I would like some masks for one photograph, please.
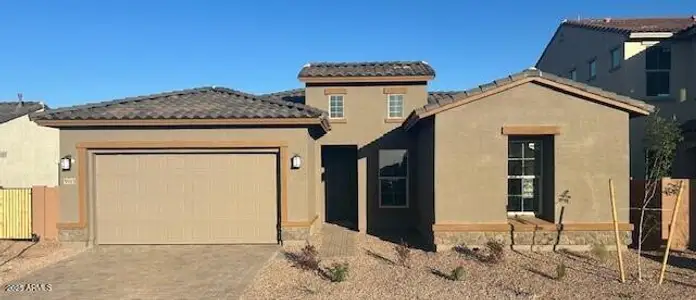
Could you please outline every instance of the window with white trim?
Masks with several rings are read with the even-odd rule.
[[[670,82],[671,60],[671,52],[669,47],[656,46],[648,47],[645,52],[646,87],[646,96],[670,96]]]
[[[332,118],[339,119],[344,118],[344,100],[343,95],[330,95],[329,98],[329,117]]]
[[[610,60],[611,65],[610,66],[610,70],[616,69],[616,68],[620,67],[622,58],[621,57],[620,47],[619,49],[618,47],[613,49],[610,52],[610,56],[611,62]]]
[[[379,187],[380,199],[379,206],[385,208],[405,208],[409,206],[408,197],[408,167],[407,150],[403,149],[391,149],[387,150],[379,150]]]
[[[404,95],[400,94],[388,94],[388,101],[387,105],[388,109],[388,118],[396,119],[400,119],[404,117],[404,113],[403,100]]]

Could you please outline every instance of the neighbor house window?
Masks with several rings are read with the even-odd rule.
[[[670,96],[670,81],[671,59],[671,52],[669,47],[653,46],[646,49],[645,61],[646,77],[646,96]]]
[[[577,73],[576,69],[573,69],[569,72],[568,77],[568,78],[575,81],[576,79],[577,81]]]
[[[380,207],[388,207],[401,208],[408,207],[408,166],[407,151],[402,149],[395,149],[391,150],[379,150],[379,179]]]
[[[622,58],[621,60],[620,48],[615,48],[610,51],[610,58],[611,60],[610,65],[610,69],[615,69],[619,67],[621,63]]]
[[[589,74],[589,80],[595,79],[597,74],[596,71],[596,59],[592,59],[588,64]]]
[[[329,100],[329,117],[332,118],[344,118],[344,102],[343,95],[330,95]]]
[[[508,145],[508,203],[507,208],[508,214],[536,215],[541,213],[542,201],[541,189],[542,177],[542,139],[534,139],[510,138]]]
[[[394,118],[398,119],[403,118],[404,113],[403,100],[404,95],[398,94],[392,94],[388,95],[388,118]]]

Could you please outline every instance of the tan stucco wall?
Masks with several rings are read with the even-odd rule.
[[[321,145],[357,145],[361,147],[378,139],[384,135],[401,126],[400,122],[389,123],[385,122],[387,115],[387,94],[382,93],[384,88],[404,88],[408,91],[404,95],[404,118],[417,107],[421,107],[427,103],[427,85],[407,85],[405,86],[365,86],[339,87],[346,90],[344,97],[344,115],[345,123],[331,122],[332,130],[320,139]],[[306,104],[323,110],[328,111],[329,95],[324,95],[324,89],[337,87],[311,87],[306,87]]]
[[[434,118],[429,118],[421,121],[416,127],[412,129],[415,136],[415,146],[416,152],[413,156],[412,162],[416,166],[416,170],[412,187],[415,189],[412,193],[413,199],[417,199],[417,205],[418,229],[420,233],[427,237],[432,235],[432,226],[434,223],[434,205],[435,183],[435,125]]]
[[[656,106],[664,117],[675,117],[681,122],[696,118],[696,79],[696,42],[696,38],[681,40],[651,40],[631,39],[619,34],[576,28],[566,26],[560,29],[564,34],[564,42],[558,42],[559,34],[552,42],[544,56],[540,60],[538,66],[541,70],[566,77],[569,70],[578,65],[578,81],[585,82],[607,90],[645,101]],[[670,47],[672,51],[670,81],[670,97],[646,97],[645,48],[657,44]],[[643,138],[644,134],[645,118],[635,118],[630,121],[631,166],[630,175],[635,178],[643,178],[644,174]],[[677,168],[672,176],[689,177],[696,177],[696,169],[692,168],[686,170],[678,168],[695,160],[696,158],[682,154],[674,161]],[[622,42],[624,60],[618,70],[609,71],[610,56],[609,51]],[[587,61],[594,56],[598,57],[597,80],[587,81]],[[686,92],[686,100],[682,103],[680,99],[683,88]]]
[[[313,144],[306,128],[231,128],[209,129],[204,128],[188,129],[164,129],[135,129],[129,130],[107,129],[64,129],[60,131],[60,154],[77,157],[76,146],[79,142],[114,141],[242,141],[251,144],[255,142],[274,142],[279,141],[286,142],[288,146],[288,157],[297,154],[303,158],[304,166],[297,170],[290,169],[289,161],[281,162],[281,166],[288,168],[287,194],[288,198],[288,221],[307,221],[315,216],[310,214],[311,201],[313,202],[309,181],[311,171],[311,164],[306,163],[315,159],[308,147]],[[60,189],[61,201],[61,207],[60,222],[77,222],[79,214],[78,209],[78,184],[65,184],[61,183]],[[77,164],[69,171],[61,172],[61,178],[77,178]]]
[[[9,187],[30,187],[34,185],[58,186],[59,135],[58,130],[40,126],[32,121],[26,115],[0,124],[0,152],[6,152],[6,157],[0,157],[0,186]]]
[[[568,74],[574,67],[577,71],[577,81],[603,87],[626,95],[630,89],[629,82],[623,79],[623,74],[630,74],[633,68],[632,63],[624,61],[619,69],[610,71],[610,51],[617,47],[622,47],[627,37],[621,34],[608,32],[602,32],[569,26],[562,26],[538,62],[537,66],[540,70],[568,78]],[[596,69],[597,75],[596,79],[589,81],[589,61],[596,57]],[[631,51],[623,48],[625,54]]]
[[[531,83],[529,83],[496,95],[440,113],[435,118],[435,220],[440,223],[506,222],[507,166],[508,137],[500,133],[503,125],[557,125],[561,127],[561,134],[554,137],[555,177],[555,200],[566,189],[572,198],[565,211],[564,222],[611,222],[608,179],[614,179],[620,222],[628,221],[629,185],[628,113],[587,101]],[[556,205],[555,217],[558,222],[560,206]]]
[[[344,89],[344,122],[331,122],[332,130],[318,140],[320,145],[356,145],[358,149],[358,160],[366,160],[364,168],[359,168],[359,172],[366,172],[357,176],[366,180],[358,180],[358,190],[361,195],[363,190],[366,204],[366,217],[368,230],[388,228],[404,228],[416,226],[417,221],[415,217],[417,206],[415,197],[409,197],[409,208],[379,208],[379,199],[378,174],[379,168],[378,155],[380,149],[411,149],[409,134],[402,129],[400,120],[387,122],[387,94],[384,94],[384,88],[397,89],[405,89],[404,98],[404,118],[417,107],[421,107],[427,103],[427,85],[423,84],[413,85],[381,85],[371,84],[359,86],[306,86],[306,104],[324,110],[328,110],[329,95],[325,95],[325,89]],[[316,210],[324,221],[325,187],[320,175],[316,179],[318,201]],[[411,163],[410,170],[415,170],[415,166]],[[414,176],[412,171],[409,176]],[[410,184],[415,184],[411,179]]]

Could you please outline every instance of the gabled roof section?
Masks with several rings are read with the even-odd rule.
[[[327,80],[342,78],[347,79],[380,78],[412,78],[416,80],[429,80],[435,78],[435,71],[426,61],[375,61],[373,62],[314,62],[306,64],[299,72],[298,77],[301,81],[308,82],[322,79]]]
[[[626,34],[641,32],[669,32],[674,33],[696,24],[696,16],[690,16],[688,17],[651,18],[612,18],[590,19],[568,20],[564,21],[561,26],[565,25],[586,28],[594,30],[616,32]]]
[[[39,102],[28,101],[24,101],[20,102],[16,101],[14,102],[0,102],[0,124],[7,122],[30,113],[43,109],[44,105]]]
[[[297,88],[295,89],[259,95],[258,97],[263,98],[281,101],[285,101],[290,102],[304,104],[305,102],[305,88]]]
[[[556,89],[596,102],[618,109],[629,112],[632,116],[647,115],[654,111],[654,107],[642,101],[637,100],[582,83],[554,75],[550,73],[543,72],[534,68],[531,68],[524,71],[484,84],[472,89],[456,94],[451,97],[446,97],[438,99],[435,103],[430,103],[413,111],[404,123],[404,125],[407,129],[416,124],[419,120],[453,108],[486,98],[491,95],[503,92],[517,86],[530,82],[538,83],[538,84]]]
[[[32,119],[42,125],[59,127],[64,126],[85,126],[106,125],[110,126],[129,125],[194,125],[253,124],[277,125],[288,124],[320,124],[328,127],[324,111],[301,104],[270,98],[263,98],[250,94],[222,87],[202,87],[196,88],[102,102],[43,111],[32,115]]]

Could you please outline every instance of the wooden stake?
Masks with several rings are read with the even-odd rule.
[[[684,181],[680,181],[680,186],[674,208],[672,212],[673,213],[670,224],[668,238],[666,247],[663,259],[661,271],[659,279],[659,284],[661,285],[663,281],[669,254],[670,248],[677,219],[678,211],[682,197],[683,187],[684,189],[683,182]]]
[[[614,189],[613,180],[609,178],[610,197],[611,201],[613,221],[615,237],[617,257],[618,258],[620,273],[620,279],[622,283],[625,283],[625,275],[622,256],[622,250],[620,238],[618,219],[616,206],[615,193]]]

